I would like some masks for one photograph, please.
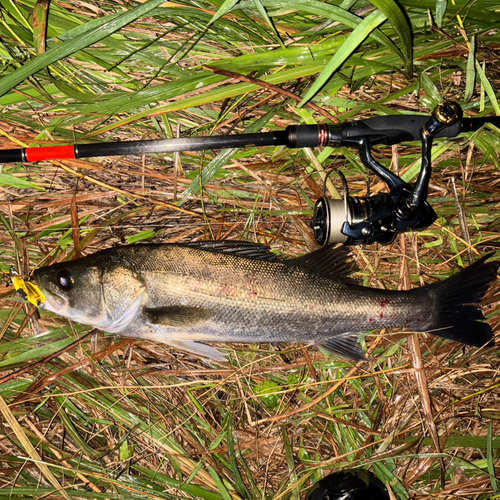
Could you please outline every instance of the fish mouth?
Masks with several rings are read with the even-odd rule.
[[[37,286],[41,291],[45,297],[45,302],[40,303],[38,307],[49,311],[54,312],[58,314],[63,315],[64,311],[69,305],[68,300],[62,295],[58,291],[55,287],[49,286],[52,284],[50,283],[46,286],[39,280],[35,278]]]
[[[39,308],[58,314],[58,315],[74,321],[86,324],[91,324],[93,323],[83,316],[81,311],[73,308],[69,305],[69,300],[58,292],[56,286],[49,282],[46,286],[38,285],[47,300],[40,304]]]

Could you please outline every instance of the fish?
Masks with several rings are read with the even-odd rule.
[[[265,245],[231,241],[176,244],[136,244],[105,249],[79,259],[36,269],[32,276],[45,298],[42,307],[68,319],[119,335],[158,342],[219,362],[226,361],[226,356],[208,343],[273,343],[310,344],[341,357],[357,361],[365,359],[365,353],[359,341],[360,335],[378,329],[404,328],[414,332],[426,332],[471,346],[488,347],[494,345],[494,335],[479,306],[490,285],[497,277],[500,261],[489,261],[490,253],[448,279],[407,291],[385,290],[362,286],[352,275],[357,269],[348,248],[328,246],[296,258],[281,259]]]

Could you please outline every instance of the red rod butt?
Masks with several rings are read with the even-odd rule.
[[[25,151],[26,159],[28,162],[32,162],[45,160],[52,159],[75,159],[75,146],[54,146],[52,147],[28,148]]]

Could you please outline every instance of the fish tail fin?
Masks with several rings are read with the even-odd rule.
[[[435,298],[439,305],[435,323],[428,332],[441,337],[459,342],[470,346],[479,347],[485,346],[490,347],[494,345],[494,338],[492,329],[485,320],[480,304],[491,283],[497,277],[500,261],[486,262],[494,253],[490,253],[455,275],[445,280],[427,287]]]

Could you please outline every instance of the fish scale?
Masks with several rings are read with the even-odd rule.
[[[357,341],[359,333],[384,328],[405,328],[415,331],[426,331],[474,346],[491,343],[493,334],[478,305],[498,270],[499,262],[486,262],[486,257],[448,280],[408,291],[382,290],[356,285],[349,276],[351,268],[345,249],[326,247],[303,257],[280,261],[273,257],[266,247],[246,243],[229,242],[186,245],[131,245],[108,249],[72,262],[53,265],[35,271],[34,278],[47,299],[45,308],[66,317],[126,336],[162,342],[220,361],[225,358],[216,349],[201,342],[281,342],[313,344],[352,359],[362,359],[364,355]]]
[[[405,326],[410,328],[427,327],[432,303],[422,303],[418,309],[412,294],[371,289],[366,287],[355,287],[318,276],[299,268],[294,268],[282,263],[265,262],[181,247],[172,247],[166,255],[162,248],[152,249],[139,249],[137,257],[123,256],[134,269],[145,268],[142,272],[150,291],[146,307],[155,308],[178,304],[181,296],[183,305],[214,310],[214,318],[210,323],[190,327],[190,333],[198,335],[200,340],[217,342],[226,341],[254,342],[259,341],[288,342],[292,331],[298,342],[310,342],[319,336],[321,340],[333,335],[352,331],[354,317],[359,331],[396,326]],[[170,280],[157,279],[163,273],[168,274]],[[424,325],[418,325],[426,315],[427,319]],[[408,315],[410,305],[412,315]]]

